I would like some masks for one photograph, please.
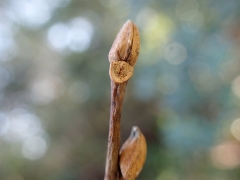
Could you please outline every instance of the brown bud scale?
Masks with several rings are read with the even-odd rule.
[[[132,129],[131,134],[124,144],[123,145],[120,151],[120,167],[123,179],[126,180],[135,180],[135,178],[139,175],[140,171],[141,171],[146,159],[147,150],[147,146],[145,138],[140,129],[136,126],[135,125]]]
[[[140,46],[140,39],[139,32],[137,27],[132,21],[128,20],[123,26],[117,35],[111,48],[109,52],[110,72],[110,76],[113,81],[117,83],[121,83],[128,80],[132,75],[133,71],[131,66],[134,66],[137,60],[139,54]],[[124,72],[117,71],[117,75],[116,72],[111,72],[112,70],[116,70],[116,68],[111,68],[111,66],[119,66],[112,63],[116,63],[119,62],[124,62],[118,67],[126,66],[124,67],[128,67],[123,70],[129,69],[131,71],[129,72],[124,71]],[[124,64],[125,63],[129,64],[128,65],[128,66]]]
[[[123,61],[117,61],[115,62],[111,62],[110,65],[109,74],[111,79],[116,83],[121,83],[126,81],[130,78],[132,77],[133,73],[133,66],[132,66],[127,63]]]

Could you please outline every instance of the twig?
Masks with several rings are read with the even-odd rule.
[[[136,26],[129,19],[123,26],[119,32],[111,48],[109,53],[109,57],[110,67],[109,72],[111,80],[111,100],[110,121],[109,128],[108,149],[106,162],[105,175],[104,180],[119,180],[120,176],[119,165],[120,135],[120,131],[122,106],[125,90],[129,79],[130,79],[133,74],[133,65],[135,64],[138,57],[140,46],[140,40],[138,30]]]
[[[118,165],[119,159],[120,139],[120,129],[121,119],[122,105],[124,97],[125,90],[127,85],[127,81],[123,83],[119,84],[117,84],[113,81],[111,81],[111,100],[110,121],[109,129],[108,150],[106,166],[106,169],[105,180],[117,180],[119,177],[119,163]]]

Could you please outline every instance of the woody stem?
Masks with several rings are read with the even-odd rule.
[[[118,84],[111,80],[111,100],[110,119],[109,128],[108,147],[107,158],[106,162],[105,175],[104,180],[118,180],[120,175],[119,166],[119,159],[120,141],[121,117],[122,107],[125,91],[127,84],[128,81],[123,82]]]

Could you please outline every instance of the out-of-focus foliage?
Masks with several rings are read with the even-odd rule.
[[[96,180],[103,179],[107,144],[110,98],[110,83],[108,73],[109,64],[107,56],[112,43],[121,26],[127,19],[131,19],[138,25],[141,36],[141,49],[134,76],[129,82],[124,103],[122,119],[122,141],[126,139],[133,125],[139,126],[146,137],[148,145],[148,154],[146,163],[138,179],[169,180],[238,180],[240,176],[239,170],[240,164],[240,42],[240,0],[234,0],[122,0],[0,0],[0,165],[0,180]]]

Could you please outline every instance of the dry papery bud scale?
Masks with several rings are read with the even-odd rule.
[[[139,175],[140,171],[141,171],[146,159],[147,150],[147,146],[145,138],[140,129],[136,126],[134,126],[129,137],[123,145],[120,151],[120,167],[122,176],[124,180],[135,180],[135,178]]]
[[[135,64],[137,60],[139,54],[140,46],[140,39],[139,32],[137,27],[134,23],[129,20],[128,20],[123,26],[119,32],[110,50],[108,58],[109,58],[110,66],[109,73],[112,80],[117,83],[121,83],[126,81],[132,77],[133,73],[133,67]]]

